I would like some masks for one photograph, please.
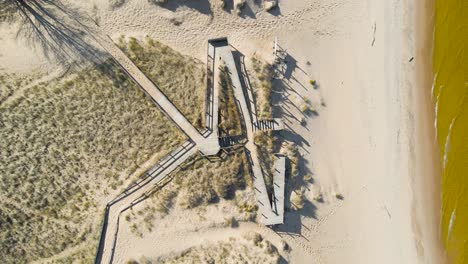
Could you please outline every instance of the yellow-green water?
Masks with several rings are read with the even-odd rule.
[[[443,166],[442,191],[443,202],[442,227],[445,246],[451,263],[468,263],[468,58],[467,54],[468,32],[468,0],[436,0],[434,67],[435,79],[433,95],[436,100],[437,130],[441,153],[441,161]]]

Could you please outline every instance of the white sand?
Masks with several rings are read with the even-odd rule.
[[[408,0],[376,0],[372,1],[326,0],[280,1],[280,14],[275,16],[266,12],[255,13],[242,17],[222,11],[213,4],[209,13],[206,1],[186,1],[199,10],[181,4],[175,11],[149,4],[145,1],[131,0],[112,12],[104,0],[82,2],[82,8],[90,10],[95,2],[100,25],[113,37],[121,34],[153,37],[185,54],[190,54],[205,62],[207,38],[227,36],[232,45],[248,56],[254,53],[271,60],[272,42],[277,36],[281,45],[298,62],[288,84],[292,90],[289,97],[292,103],[283,104],[291,115],[285,122],[297,135],[295,139],[305,160],[303,171],[313,173],[314,183],[308,185],[306,195],[310,198],[322,191],[325,202],[307,206],[300,214],[289,213],[285,220],[287,225],[281,228],[290,234],[276,233],[263,227],[256,227],[278,246],[281,237],[293,247],[289,260],[293,263],[441,263],[441,253],[438,240],[437,206],[440,199],[437,184],[438,171],[434,170],[433,162],[438,160],[433,152],[434,139],[432,129],[428,83],[418,82],[416,65],[424,67],[421,46],[417,39],[416,11],[421,12],[422,4],[414,5]],[[196,234],[186,229],[181,219],[165,226],[165,234],[147,233],[143,239],[137,238],[124,228],[120,234],[116,257],[121,262],[141,254],[156,256],[171,251],[179,251],[206,240],[219,240],[254,229],[253,225],[242,225],[236,230],[213,227]],[[303,116],[298,109],[303,102],[301,96],[311,100],[319,115],[307,118],[307,124],[304,128],[294,117]],[[2,52],[1,67],[22,70],[24,62]],[[316,79],[320,88],[314,91],[308,83],[309,79]],[[336,191],[345,198],[341,201],[333,196]],[[221,211],[216,211],[213,218],[222,219]],[[175,18],[182,24],[174,25],[170,18]],[[183,0],[168,0],[184,4]],[[410,63],[409,59],[414,56],[415,60]]]

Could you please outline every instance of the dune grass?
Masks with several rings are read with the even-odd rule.
[[[273,117],[272,110],[271,98],[272,90],[272,83],[273,69],[271,65],[265,62],[254,56],[251,59],[251,63],[254,73],[251,77],[252,77],[252,83],[254,90],[256,98],[257,104],[257,110],[259,119],[270,119]]]
[[[225,65],[221,66],[220,75],[221,88],[219,102],[219,113],[220,117],[219,128],[221,136],[240,135],[242,132],[240,117],[235,97],[231,78],[227,68]]]
[[[281,258],[276,247],[267,240],[263,239],[258,233],[257,235],[259,236],[252,238],[248,236],[237,238],[230,238],[226,241],[210,242],[197,246],[189,248],[181,252],[176,252],[165,256],[161,256],[154,258],[143,257],[138,260],[128,260],[127,263],[138,264],[149,264],[158,263],[162,264],[189,263],[269,263],[267,264],[279,263]]]
[[[82,242],[96,239],[104,200],[99,200],[118,186],[141,164],[155,153],[165,154],[182,141],[182,136],[170,122],[134,84],[115,65],[107,64],[99,68],[88,68],[59,80],[35,86],[27,90],[24,95],[0,107],[0,187],[2,191],[0,195],[0,253],[3,263],[22,263],[49,257]]]
[[[178,199],[179,205],[185,208],[193,208],[200,205],[213,203],[221,199],[230,199],[234,198],[236,189],[244,189],[251,180],[246,178],[249,177],[246,158],[242,150],[240,150],[229,156],[223,161],[219,161],[211,162],[200,156],[189,162],[178,172],[174,179],[174,181],[178,187],[179,195]]]
[[[229,155],[224,160],[214,161],[210,161],[199,155],[193,157],[188,160],[176,171],[170,176],[172,180],[158,191],[154,192],[144,204],[141,209],[133,210],[123,218],[124,220],[131,223],[131,232],[142,237],[145,230],[152,231],[154,222],[159,217],[165,217],[174,208],[186,209],[201,208],[208,205],[216,203],[222,199],[228,200],[232,200],[237,207],[242,216],[242,219],[255,219],[257,209],[255,205],[244,199],[237,200],[236,190],[243,190],[252,185],[252,180],[248,170],[246,156],[241,147]]]
[[[27,85],[33,81],[35,79],[40,78],[40,74],[36,73],[31,74],[27,76],[19,76],[13,73],[0,73],[0,105],[6,100],[14,94],[14,92],[22,87]]]
[[[245,154],[241,147],[223,160],[214,161],[210,161],[199,155],[192,158],[185,162],[174,175],[172,182],[165,187],[160,191],[155,193],[153,202],[158,212],[165,212],[177,201],[177,205],[187,209],[216,202],[222,199],[231,199],[235,197],[235,191],[245,189],[252,181],[249,174]]]
[[[148,76],[187,118],[192,124],[198,128],[204,128],[204,118],[206,90],[206,70],[204,64],[190,57],[185,56],[165,45],[155,40],[148,38],[142,41],[132,37],[128,38],[122,37],[118,41],[118,45],[139,68],[144,73]]]

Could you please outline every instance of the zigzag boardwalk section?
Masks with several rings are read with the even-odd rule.
[[[247,94],[244,93],[240,80],[233,55],[227,39],[217,39],[212,42],[215,49],[215,69],[220,67],[222,62],[228,69],[231,79],[234,91],[234,95],[240,106],[241,114],[244,120],[247,134],[246,152],[250,163],[253,175],[255,192],[260,215],[260,222],[266,225],[273,225],[282,223],[272,209],[269,197],[267,191],[259,158],[257,153],[257,149],[254,143],[254,126],[251,115],[251,111],[247,102]]]
[[[158,87],[141,71],[109,37],[98,37],[98,42],[113,58],[121,67],[143,90],[176,125],[196,144],[200,152],[207,156],[211,155],[215,155],[219,152],[220,148],[217,136],[217,134],[210,134],[205,138],[185,117]]]
[[[102,232],[95,263],[112,263],[117,240],[119,226],[120,214],[131,207],[147,198],[154,188],[157,188],[160,183],[186,160],[197,152],[197,148],[193,142],[187,141],[174,151],[169,154],[160,162],[147,171],[146,173],[113,200],[107,204],[105,212]]]
[[[198,152],[206,156],[212,156],[217,154],[220,150],[218,135],[218,95],[219,91],[212,85],[208,93],[207,130],[201,134],[185,117],[156,85],[118,48],[108,36],[104,37],[99,37],[96,39],[99,43],[112,57],[115,61],[140,87],[165,114],[189,137],[189,139],[150,169],[141,177],[106,205],[104,219],[98,251],[96,256],[95,263],[112,263],[118,235],[120,217],[121,213],[149,197],[170,174],[191,156]],[[214,54],[209,51],[208,56],[212,59]]]

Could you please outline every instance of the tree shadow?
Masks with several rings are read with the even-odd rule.
[[[71,7],[65,5],[59,0],[32,0],[28,1],[18,0],[0,2],[0,11],[8,10],[12,15],[7,19],[0,20],[7,23],[19,23],[19,28],[17,34],[17,38],[24,38],[31,47],[40,47],[41,51],[48,60],[68,67],[69,70],[73,70],[82,69],[90,66],[97,70],[112,81],[115,86],[125,88],[129,80],[132,80],[123,69],[121,65],[110,56],[99,44],[95,36],[98,36],[97,28],[92,19],[87,15]]]
[[[107,57],[102,49],[99,49],[97,43],[91,44],[93,39],[93,28],[90,26],[93,22],[90,17],[68,6],[66,6],[59,0],[32,0],[28,1],[18,0],[4,1],[0,3],[0,10],[9,10],[12,14],[11,20],[6,22],[19,22],[19,28],[17,33],[17,37],[24,37],[31,46],[40,46],[46,58],[53,59],[63,64],[78,60],[85,60],[94,63],[101,63]]]
[[[174,12],[179,8],[183,7],[184,6],[190,9],[196,10],[201,13],[207,15],[212,15],[212,11],[210,3],[208,0],[171,0],[166,3],[159,6]]]

